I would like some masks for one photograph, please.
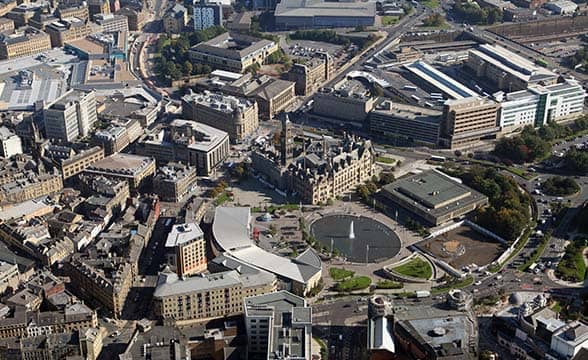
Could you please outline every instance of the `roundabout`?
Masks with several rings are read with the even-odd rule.
[[[377,263],[396,256],[399,252],[401,248],[401,242],[398,236],[392,229],[380,222],[371,218],[362,216],[342,215],[328,215],[313,222],[310,227],[311,233],[315,239],[329,250],[327,251],[336,250],[350,262],[361,263]]]

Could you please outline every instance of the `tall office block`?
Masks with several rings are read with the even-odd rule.
[[[78,137],[83,137],[88,136],[93,124],[97,121],[96,102],[94,91],[88,92],[77,90],[71,90],[49,105],[44,111],[44,120],[47,139],[57,139],[65,141],[71,141]]]
[[[203,30],[211,27],[216,25],[218,26],[222,25],[223,16],[222,13],[222,4],[213,2],[206,2],[206,0],[196,0],[193,7],[194,25],[194,30]]]

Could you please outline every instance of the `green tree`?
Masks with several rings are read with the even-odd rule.
[[[189,75],[192,73],[193,69],[192,63],[188,60],[186,60],[183,65],[183,71],[184,75],[188,76]]]

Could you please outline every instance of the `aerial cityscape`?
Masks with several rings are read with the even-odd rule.
[[[588,360],[588,3],[579,0],[0,0],[0,360]]]

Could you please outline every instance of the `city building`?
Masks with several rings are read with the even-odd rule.
[[[254,276],[247,274],[240,274],[237,270],[184,278],[180,278],[177,274],[167,269],[159,274],[154,294],[155,312],[162,318],[165,325],[183,326],[229,316],[239,315],[243,313],[243,300],[245,296],[257,295],[274,292],[276,283],[275,276],[266,272],[260,272]]]
[[[73,17],[78,18],[82,20],[89,20],[89,12],[88,7],[81,4],[77,5],[73,5],[69,6],[69,5],[60,4],[56,10],[56,14],[60,19]]]
[[[478,355],[478,333],[476,317],[467,313],[443,310],[428,306],[416,306],[418,307],[393,313],[393,326],[394,338],[397,352],[418,358],[427,359],[476,359]]]
[[[107,0],[89,0],[87,3],[90,18],[94,18],[95,15],[100,14],[109,14],[110,12],[110,2]]]
[[[144,24],[145,20],[145,15],[140,11],[136,9],[129,7],[125,6],[116,12],[115,14],[127,16],[128,20],[129,31],[140,31]]]
[[[477,48],[469,50],[466,66],[478,77],[487,79],[496,86],[498,90],[509,92],[527,89],[531,85],[551,85],[557,82],[558,75],[549,70],[534,63],[498,45],[484,44],[480,44]]]
[[[21,155],[14,155],[12,159],[0,158],[0,203],[10,203],[21,202],[32,199],[39,198],[43,196],[58,192],[63,188],[63,183],[61,174],[56,170],[48,170],[43,165],[35,163],[30,156]]]
[[[166,250],[173,254],[175,269],[176,273],[182,278],[192,275],[205,272],[207,269],[206,246],[203,232],[197,224],[193,223],[186,223],[184,224],[177,224],[173,226],[167,237],[165,244]]]
[[[93,21],[101,27],[101,32],[105,33],[114,32],[129,32],[128,19],[125,15],[107,14],[96,14]]]
[[[442,224],[465,215],[478,208],[485,206],[488,202],[488,198],[482,194],[460,183],[446,175],[436,170],[430,170],[422,173],[401,178],[383,187],[381,193],[384,198],[391,201],[395,205],[399,206],[421,219],[434,226]]]
[[[281,191],[295,195],[302,201],[309,204],[321,204],[344,194],[355,191],[356,187],[375,175],[374,161],[375,157],[371,141],[358,139],[347,135],[343,140],[332,139],[314,140],[302,139],[302,145],[296,145],[293,140],[292,125],[285,117],[282,121],[281,142],[279,149],[270,143],[259,146],[251,155],[253,168],[267,181]]]
[[[23,2],[12,9],[3,17],[13,20],[16,29],[28,25],[28,21],[38,12],[47,12],[49,3],[45,2],[31,2],[27,3]]]
[[[111,126],[106,129],[98,130],[94,133],[93,138],[93,142],[100,145],[104,150],[106,155],[110,155],[121,151],[127,147],[130,143],[126,127],[118,126]]]
[[[320,87],[325,82],[333,77],[335,69],[335,66],[331,56],[327,53],[319,52],[309,59],[304,64],[300,63],[294,63],[288,73],[288,80],[294,82],[296,95],[308,95]]]
[[[222,256],[220,265],[243,272],[248,268],[260,269],[275,275],[280,282],[280,289],[290,291],[298,295],[303,296],[307,294],[318,285],[322,275],[321,261],[317,254],[310,248],[294,259],[280,256],[264,250],[257,246],[251,236],[252,229],[250,209],[246,207],[216,207],[210,231],[213,243],[213,252]]]
[[[499,104],[493,101],[476,97],[470,97],[457,100],[446,100],[443,107],[443,123],[441,133],[441,144],[451,149],[455,149],[466,148],[474,146],[484,139],[488,139],[495,138],[497,133],[500,129],[498,123]]]
[[[106,260],[102,259],[90,259],[76,255],[63,264],[63,272],[69,276],[72,289],[82,298],[86,299],[90,299],[103,305],[112,312],[114,317],[118,318],[121,316],[125,301],[133,282],[132,265],[120,258],[114,258]]]
[[[394,314],[392,310],[393,306],[392,301],[385,297],[376,295],[370,298],[368,304],[367,343],[367,348],[370,360],[391,360],[395,358],[396,348],[394,341],[393,327],[394,319],[390,317]]]
[[[197,173],[196,167],[179,163],[168,163],[167,165],[159,168],[158,172],[153,181],[153,186],[156,192],[162,201],[171,202],[181,202],[186,196],[188,194],[195,189]]]
[[[426,89],[433,91],[437,91],[443,94],[445,98],[452,99],[461,99],[473,97],[477,97],[478,94],[461,83],[421,60],[418,60],[412,63],[404,65],[403,68],[409,71],[414,77],[418,85]]]
[[[0,32],[6,33],[10,33],[14,32],[15,29],[14,22],[13,20],[5,18],[0,18]]]
[[[519,7],[520,7],[528,9],[536,9],[541,7],[548,1],[546,0],[511,0],[512,3]]]
[[[72,177],[80,173],[89,166],[95,162],[104,158],[104,151],[102,147],[97,146],[82,150],[77,153],[70,153],[66,156],[54,156],[50,154],[52,148],[64,148],[61,146],[53,145],[49,145],[44,155],[53,160],[61,171],[64,180]]]
[[[165,16],[163,18],[163,24],[165,32],[172,34],[179,34],[185,29],[188,24],[188,10],[181,4],[176,3],[173,7],[169,9]]]
[[[159,111],[159,101],[155,98],[143,87],[138,87],[127,89],[117,89],[114,94],[110,93],[106,95],[100,93],[98,103],[98,118],[105,122],[111,123],[114,121],[128,128],[134,127],[134,124],[128,123],[128,119],[135,119],[139,121],[141,127],[148,127],[154,123],[157,118]],[[143,131],[138,129],[134,131],[139,131],[138,135],[130,135],[130,139],[136,139]]]
[[[20,282],[20,276],[17,264],[0,261],[0,293],[4,294],[9,287],[13,289],[17,289]]]
[[[575,13],[578,8],[577,4],[571,1],[565,0],[557,0],[555,1],[551,1],[544,3],[544,7],[552,11],[556,14],[563,15],[569,15]]]
[[[277,292],[244,298],[245,317],[248,339],[248,359],[259,360],[287,358],[294,359],[311,359],[312,325],[312,312],[311,307],[307,305],[305,299],[285,291]]]
[[[98,321],[96,312],[77,300],[76,302],[66,305],[63,310],[53,311],[29,311],[21,308],[14,310],[11,316],[0,319],[0,339],[15,338],[24,338],[54,333],[59,334],[82,330],[86,328],[98,328]]]
[[[4,34],[0,35],[0,59],[10,59],[37,54],[47,50],[51,49],[51,40],[49,34],[29,26],[29,27],[20,28],[13,33],[8,35]]]
[[[195,84],[198,89],[204,90],[217,91],[225,94],[248,98],[257,102],[259,113],[259,117],[263,119],[272,119],[281,111],[287,108],[295,99],[295,83],[293,82],[275,78],[265,75],[261,75],[255,76],[250,73],[243,74],[230,72],[219,70],[215,70],[207,77],[202,79]]]
[[[276,23],[276,28],[280,30],[320,28],[328,28],[347,27],[352,28],[360,26],[372,26],[375,24],[376,12],[376,4],[368,2],[351,1],[340,3],[330,2],[322,0],[283,0],[276,5],[274,14]]]
[[[210,40],[198,44],[194,46],[189,50],[192,61],[210,66],[215,69],[219,69],[238,72],[244,72],[246,69],[255,64],[262,65],[267,57],[279,49],[279,45],[270,40],[262,39],[236,33],[232,33],[226,32]]]
[[[22,144],[20,137],[10,130],[3,125],[0,129],[0,157],[9,158],[14,155],[23,153]]]
[[[428,108],[414,106],[386,101],[375,109],[369,113],[369,129],[371,134],[398,145],[416,145],[421,144],[434,147],[438,145],[441,130],[442,120],[442,112]]]
[[[191,92],[182,97],[182,113],[185,118],[220,129],[228,133],[231,142],[238,143],[242,142],[258,128],[258,107],[256,102],[250,100],[229,95],[224,95],[205,91],[202,93],[195,93]]]
[[[313,114],[325,117],[348,121],[358,122],[362,123],[367,119],[368,113],[372,110],[375,105],[376,98],[371,94],[371,90],[364,85],[360,80],[350,79],[344,79],[330,88],[322,88],[314,95]]]
[[[583,348],[588,348],[588,324],[580,321],[574,321],[561,328],[555,333],[551,339],[551,349],[559,356],[565,358],[572,358]]]
[[[449,308],[454,310],[461,311],[466,311],[470,310],[473,302],[473,295],[465,290],[455,289],[451,289],[448,293],[446,297],[446,303]]]
[[[198,31],[203,30],[209,28],[213,26],[223,26],[223,10],[222,3],[218,2],[203,0],[194,0],[193,9],[193,16],[194,30]]]
[[[43,112],[45,127],[46,137],[51,140],[61,140],[67,142],[71,142],[79,137],[85,137],[89,135],[92,128],[97,120],[95,91],[70,90],[53,102],[47,105]]]
[[[142,137],[137,143],[135,153],[155,158],[160,165],[170,162],[181,162],[195,167],[198,175],[203,176],[209,176],[217,169],[229,155],[230,149],[229,135],[225,132],[214,127],[188,120],[176,119],[170,123],[169,127],[156,129]]]
[[[63,47],[65,43],[71,41],[82,38],[90,34],[91,30],[89,25],[89,21],[71,17],[73,18],[65,18],[54,22],[46,26],[45,30],[50,36],[52,47]]]
[[[116,153],[93,163],[83,171],[86,174],[100,175],[108,178],[119,179],[127,181],[132,192],[136,191],[144,185],[151,183],[152,178],[155,174],[156,168],[155,160],[151,158],[137,155],[122,153]]]

